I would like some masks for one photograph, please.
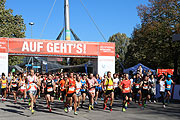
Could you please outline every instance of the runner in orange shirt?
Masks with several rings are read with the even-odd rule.
[[[62,96],[61,100],[65,102],[66,98],[66,93],[65,84],[67,79],[67,75],[64,75],[64,78],[62,80],[61,79],[59,83],[60,87],[60,96]]]

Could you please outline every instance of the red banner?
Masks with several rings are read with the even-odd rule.
[[[165,74],[169,73],[167,74],[172,74],[173,76],[174,69],[157,69],[158,74],[162,75],[163,73]]]
[[[115,43],[94,42],[90,42],[74,41],[70,41],[52,40],[44,40],[30,39],[12,38],[0,38],[0,52],[6,52],[14,54],[27,54],[46,55],[55,55],[80,56],[115,56]]]

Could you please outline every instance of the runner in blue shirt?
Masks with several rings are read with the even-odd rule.
[[[169,75],[168,74],[167,79],[165,82],[165,88],[167,95],[166,93],[166,98],[169,105],[169,98],[171,95],[171,85],[174,84],[173,80],[171,79],[171,75]]]

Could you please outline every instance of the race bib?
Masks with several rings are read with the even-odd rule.
[[[129,90],[129,86],[128,88],[125,88],[125,90]]]
[[[114,87],[117,87],[119,85],[116,83],[114,83]]]
[[[170,89],[171,87],[171,85],[166,85],[168,86],[166,87]]]
[[[92,89],[88,91],[91,93],[95,93],[95,89]]]
[[[139,88],[139,84],[135,84],[137,85],[134,87],[138,89]]]
[[[143,86],[143,89],[148,89],[148,86]]]
[[[52,92],[53,90],[53,88],[52,87],[48,87],[47,90],[48,92]]]
[[[17,84],[12,84],[13,87],[17,87]]]
[[[75,93],[79,93],[80,91],[80,89],[79,89],[75,91],[77,92]]]
[[[73,87],[69,88],[69,91],[74,91],[75,89],[76,88]]]
[[[113,89],[113,86],[108,86],[108,89]]]

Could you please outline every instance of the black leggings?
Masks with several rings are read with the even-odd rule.
[[[162,100],[163,105],[165,105],[165,92],[160,92]]]

